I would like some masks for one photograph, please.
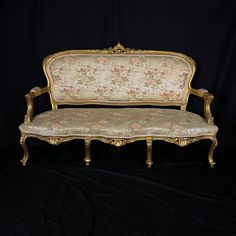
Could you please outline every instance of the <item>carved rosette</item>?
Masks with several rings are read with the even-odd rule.
[[[125,145],[126,142],[124,140],[120,139],[114,139],[116,140],[112,140],[110,144],[115,146],[118,147]]]
[[[56,145],[60,144],[61,143],[69,141],[73,139],[72,137],[48,137],[44,139],[46,140],[44,141],[46,141],[51,144]]]
[[[64,142],[70,141],[74,139],[76,139],[76,137],[71,137],[73,136],[69,137],[48,137],[37,135],[29,134],[31,135],[26,136],[28,137],[32,137],[37,138],[43,141],[45,141],[53,145],[57,145]]]
[[[130,48],[126,48],[122,45],[119,43],[117,45],[112,48],[111,47],[106,50],[107,52],[113,54],[126,53],[130,52]]]
[[[183,147],[197,141],[201,139],[200,137],[193,137],[185,138],[187,137],[180,138],[164,137],[159,139],[167,142],[172,143],[173,143],[182,147]]]
[[[110,144],[117,147],[123,146],[131,142],[132,142],[136,141],[132,139],[120,139],[104,138],[101,138],[97,139],[105,143]]]

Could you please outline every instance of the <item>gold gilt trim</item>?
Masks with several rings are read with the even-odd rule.
[[[53,145],[58,145],[64,142],[66,142],[76,139],[78,139],[78,137],[73,136],[65,137],[61,137],[55,136],[57,137],[49,136],[44,136],[33,134],[26,134],[27,137],[31,137],[39,139]]]
[[[195,89],[191,88],[189,93],[204,99],[204,115],[206,120],[208,124],[214,125],[214,121],[213,117],[211,113],[211,104],[214,98],[215,97],[211,94],[205,89]]]
[[[160,140],[175,144],[181,147],[183,147],[195,142],[200,141],[198,140],[209,139],[212,141],[217,143],[216,135],[207,135],[209,136],[205,136],[189,137],[154,137],[153,140]]]
[[[26,143],[26,141],[27,135],[23,133],[21,133],[20,139],[20,143],[23,149],[24,155],[22,159],[20,160],[23,166],[25,166],[29,158],[29,154],[28,149]]]
[[[129,139],[122,139],[118,138],[116,139],[112,138],[108,138],[103,137],[99,138],[95,138],[98,140],[111,145],[118,147],[123,146],[129,143],[135,142],[138,139],[133,138]]]
[[[186,111],[187,104],[180,106],[181,111]]]
[[[148,168],[152,168],[151,167],[153,163],[152,158],[152,145],[153,139],[151,137],[147,137],[149,138],[146,138],[147,149],[146,154],[146,163]]]
[[[85,156],[84,160],[86,164],[86,166],[90,166],[89,165],[91,161],[91,156],[90,149],[91,139],[86,138],[85,141]]]
[[[160,140],[175,144],[182,147],[186,146],[197,141],[201,139],[203,139],[203,137],[185,137],[181,138],[183,137],[178,138],[180,137],[175,138],[171,137],[162,137],[154,139],[156,140]]]
[[[119,54],[124,53],[128,53],[132,50],[130,48],[126,48],[122,45],[119,43],[118,44],[113,47],[113,48],[111,47],[107,49],[102,49],[106,52],[112,54]]]
[[[85,160],[87,166],[91,163],[90,149],[90,145],[92,140],[97,140],[118,147],[137,141],[145,141],[146,139],[147,146],[146,163],[149,168],[153,165],[152,157],[152,142],[155,140],[160,140],[175,144],[179,146],[183,147],[192,143],[205,139],[211,139],[212,143],[208,156],[208,160],[212,168],[216,164],[213,158],[213,153],[217,145],[217,140],[216,135],[212,135],[193,137],[159,137],[155,136],[127,138],[122,139],[120,138],[93,137],[79,136],[72,136],[64,137],[54,136],[56,137],[50,136],[44,136],[33,134],[28,134],[21,132],[20,142],[23,149],[24,153],[23,159],[21,161],[23,165],[26,165],[27,159],[28,161],[29,155],[28,150],[26,144],[26,138],[30,137],[37,138],[43,141],[45,141],[51,144],[56,145],[76,139],[85,140],[85,156],[84,160]]]
[[[49,92],[49,88],[47,87],[42,88],[36,87],[35,87],[31,89],[30,92],[25,95],[26,100],[27,104],[27,109],[24,120],[25,123],[30,122],[31,122],[33,118],[34,106],[34,98],[39,96],[45,93]]]
[[[45,141],[53,145],[56,145],[76,139],[87,140],[91,140],[89,141],[96,140],[101,141],[108,144],[118,147],[120,147],[133,142],[138,141],[142,141],[149,140],[149,144],[151,139],[152,140],[160,140],[175,144],[179,146],[183,147],[200,140],[207,139],[217,142],[216,137],[215,135],[202,136],[194,137],[168,137],[148,136],[149,137],[143,136],[144,137],[123,138],[124,139],[118,138],[97,137],[77,136],[69,136],[65,137],[59,136],[43,136],[35,134],[23,134],[25,133],[22,134],[24,138],[30,137],[37,138],[43,141]]]
[[[67,142],[73,140],[73,137],[44,137],[44,141],[45,141],[53,145],[58,145],[64,142]]]
[[[215,137],[211,139],[212,141],[212,142],[208,156],[208,160],[210,164],[211,168],[215,168],[214,167],[216,163],[213,158],[213,155],[214,151],[218,144],[217,138]]]

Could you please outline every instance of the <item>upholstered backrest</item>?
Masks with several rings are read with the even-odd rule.
[[[188,89],[195,70],[195,65],[192,59],[180,53],[155,51],[134,50],[126,49],[119,44],[115,48],[104,50],[77,50],[60,52],[49,56],[44,61],[44,70],[47,77],[51,95],[51,99],[58,104],[78,104],[82,103],[93,104],[125,104],[129,103],[138,104],[154,104],[181,105],[186,103],[188,95]]]

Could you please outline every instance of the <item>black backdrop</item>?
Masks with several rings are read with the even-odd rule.
[[[1,113],[0,117],[1,133],[0,145],[13,145],[17,143],[19,138],[18,126],[23,120],[26,106],[23,95],[33,87],[46,85],[46,81],[42,72],[42,60],[47,55],[64,49],[93,49],[106,48],[115,45],[118,41],[130,48],[168,50],[182,52],[189,55],[197,61],[197,72],[192,84],[196,88],[204,87],[216,96],[212,108],[215,122],[220,127],[219,138],[219,145],[224,146],[235,146],[234,137],[236,130],[236,108],[235,104],[236,78],[235,66],[236,56],[236,1],[212,0],[181,0],[177,1],[171,0],[136,1],[108,0],[101,1],[89,0],[84,1],[72,0],[59,0],[55,1],[41,0],[6,0],[1,2],[0,10],[1,24],[1,45],[2,49],[1,78]],[[201,111],[199,101],[190,101],[190,109]],[[46,109],[50,106],[39,105],[39,109]],[[43,98],[43,103],[47,103],[47,98]]]
[[[141,236],[172,235],[236,235],[236,191],[235,186],[236,164],[234,156],[229,153],[231,149],[223,148],[228,146],[235,147],[234,136],[236,129],[236,107],[234,103],[236,73],[234,68],[236,60],[236,0],[148,0],[144,1],[114,0],[95,1],[89,0],[0,0],[0,39],[1,51],[0,132],[1,159],[0,166],[0,235],[41,236],[76,235],[118,235]],[[35,145],[30,151],[29,164],[24,168],[18,165],[22,151],[19,146],[7,147],[19,143],[19,135],[18,126],[23,120],[26,109],[24,94],[35,86],[44,86],[46,82],[42,70],[42,59],[49,54],[66,49],[96,49],[114,46],[118,41],[130,48],[168,50],[183,52],[194,58],[197,63],[197,72],[192,84],[194,88],[204,87],[216,96],[212,106],[215,122],[219,127],[219,146],[215,156],[218,164],[213,171],[207,164],[207,146],[199,148],[198,142],[183,149],[166,143],[156,142],[153,149],[154,163],[151,169],[146,168],[144,161],[145,157],[145,142],[138,142],[118,148],[93,142],[91,167],[86,168],[83,161],[84,149],[83,142],[73,141],[55,147],[51,145]],[[48,96],[36,99],[38,111],[49,109]],[[202,113],[200,99],[191,99],[189,108]]]

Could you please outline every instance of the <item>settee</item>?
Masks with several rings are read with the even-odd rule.
[[[149,168],[153,165],[152,152],[152,143],[157,139],[176,144],[182,147],[202,139],[211,139],[211,145],[208,155],[208,160],[211,167],[216,165],[212,155],[217,144],[216,136],[218,128],[214,123],[210,108],[213,97],[206,89],[192,89],[191,83],[196,67],[194,60],[188,56],[181,53],[165,51],[145,50],[139,50],[126,48],[119,43],[115,47],[101,50],[72,50],[55,53],[45,58],[43,62],[43,67],[47,82],[47,86],[42,88],[36,87],[26,94],[27,110],[24,121],[19,127],[21,135],[20,142],[24,152],[24,156],[21,160],[22,164],[26,165],[29,155],[26,143],[26,138],[33,137],[55,145],[75,139],[85,140],[85,162],[87,166],[91,163],[90,147],[91,141],[98,140],[118,147],[139,140],[145,140],[147,146],[146,163]],[[49,94],[52,109],[33,116],[34,98],[45,93]],[[203,106],[204,118],[200,115],[186,110],[190,94],[203,98]],[[69,105],[67,108],[60,105]]]

